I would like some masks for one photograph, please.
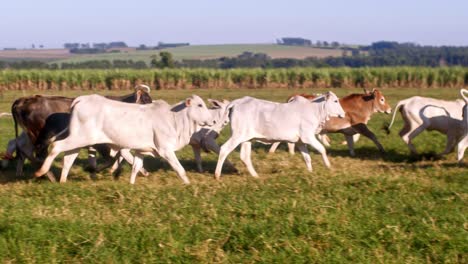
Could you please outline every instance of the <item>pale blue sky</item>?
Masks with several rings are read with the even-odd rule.
[[[403,42],[414,42],[426,45],[468,45],[468,0],[400,0],[382,1],[360,0],[329,0],[325,1],[289,0],[285,1],[267,0],[237,0],[233,1],[215,0],[169,0],[165,1],[137,0],[130,1],[106,0],[0,0],[0,48],[9,47],[22,48],[40,44],[50,47],[61,47],[64,42],[107,42],[121,40],[133,46],[140,44],[155,45],[158,41],[169,42],[189,42],[194,44],[241,43],[272,43],[277,38],[288,36],[309,38],[314,41],[319,40],[336,41],[353,44],[367,44],[380,40],[393,40]]]

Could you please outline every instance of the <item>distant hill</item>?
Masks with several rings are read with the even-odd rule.
[[[241,54],[246,51],[257,53],[264,53],[273,58],[293,58],[300,59],[308,57],[314,57],[321,58],[330,56],[334,57],[338,57],[342,55],[342,49],[325,49],[312,47],[290,46],[271,44],[223,44],[219,45],[197,45],[163,49],[157,50],[136,50],[131,48],[123,50],[117,53],[85,54],[70,54],[67,49],[37,49],[4,51],[0,51],[0,60],[5,59],[9,60],[32,59],[59,63],[66,62],[80,62],[92,60],[135,60],[133,61],[144,60],[147,64],[151,60],[150,56],[157,54],[162,50],[170,52],[176,60],[189,59],[211,59],[223,57],[234,57]]]

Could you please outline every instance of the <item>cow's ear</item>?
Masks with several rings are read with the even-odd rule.
[[[191,98],[187,98],[185,102],[185,104],[188,108],[191,104]]]
[[[213,99],[207,99],[213,106],[221,108],[221,102],[218,101]]]
[[[227,105],[228,103],[229,105],[230,101],[225,99],[223,99],[223,103]]]
[[[325,99],[328,100],[331,96],[330,92],[326,92],[328,93],[325,93]]]
[[[372,88],[374,89],[370,92],[374,94],[377,90],[375,89],[377,88]]]

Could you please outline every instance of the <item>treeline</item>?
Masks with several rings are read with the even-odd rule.
[[[106,89],[111,90],[132,89],[136,84],[143,83],[148,84],[157,89],[231,88],[356,88],[361,87],[370,88],[377,87],[381,88],[386,87],[412,87],[423,88],[438,87],[457,88],[468,87],[468,68],[460,67],[442,67],[436,68],[414,67],[349,68],[325,68],[253,69],[176,69],[142,70],[63,70],[59,71],[51,70],[0,70],[0,89],[7,90],[26,90],[30,89],[43,90],[65,90],[69,89],[94,90]]]

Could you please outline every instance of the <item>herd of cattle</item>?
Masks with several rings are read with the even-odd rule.
[[[310,145],[321,154],[325,166],[331,167],[323,145],[329,146],[328,133],[343,133],[351,156],[355,156],[354,145],[361,134],[373,141],[381,153],[384,149],[373,132],[366,126],[372,115],[377,112],[390,114],[392,110],[381,91],[376,89],[359,94],[352,94],[340,99],[331,91],[317,96],[304,94],[291,96],[286,103],[277,103],[246,96],[232,101],[207,99],[212,105],[209,109],[201,97],[194,95],[174,105],[170,105],[162,100],[151,100],[149,86],[139,85],[132,94],[120,97],[89,95],[73,98],[37,95],[19,98],[12,104],[11,112],[15,125],[16,139],[10,140],[3,159],[12,159],[15,152],[17,161],[16,174],[20,178],[23,173],[23,166],[26,158],[38,167],[35,173],[36,177],[47,175],[52,182],[56,179],[49,170],[55,158],[63,151],[64,159],[60,182],[65,182],[71,167],[81,148],[87,148],[91,177],[95,178],[95,173],[112,166],[111,172],[117,174],[124,159],[132,165],[130,184],[135,183],[137,173],[149,174],[143,167],[143,155],[159,156],[166,160],[185,184],[189,183],[186,173],[174,153],[190,143],[193,150],[198,171],[203,172],[200,150],[216,152],[219,156],[214,178],[220,178],[224,162],[234,170],[234,166],[225,158],[240,144],[240,157],[253,177],[259,177],[251,162],[251,141],[257,141],[272,145],[269,152],[274,152],[280,142],[288,142],[290,154],[297,148],[302,155],[308,170],[312,171],[311,159],[306,145]],[[447,135],[447,143],[442,155],[452,152],[458,142],[458,161],[461,162],[468,143],[468,90],[461,89],[462,100],[448,101],[416,96],[398,102],[388,129],[392,126],[398,109],[405,123],[400,135],[412,153],[417,154],[412,140],[424,130],[435,130]],[[229,123],[231,128],[231,136],[221,147],[215,142],[222,129]],[[96,153],[100,154],[106,162],[98,167],[96,163]],[[18,135],[18,124],[24,131]],[[0,117],[11,114],[3,112]]]

